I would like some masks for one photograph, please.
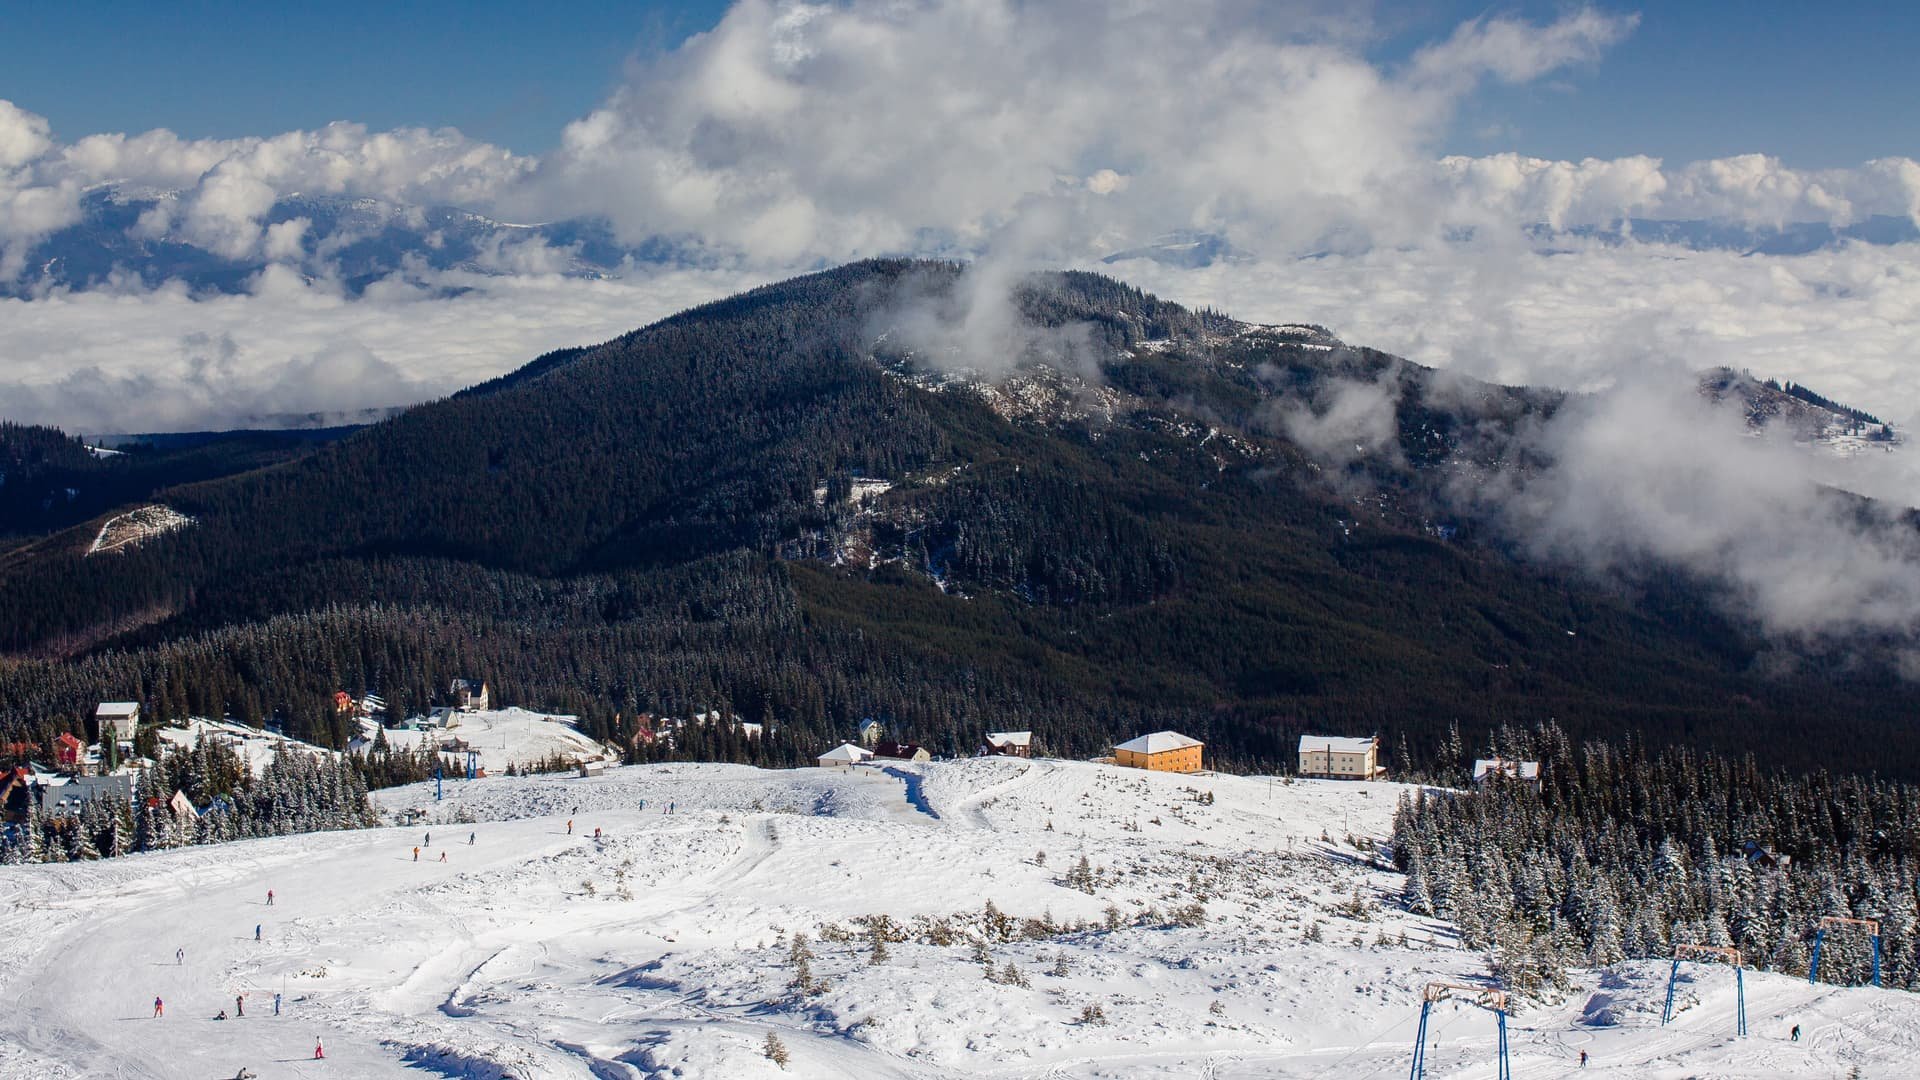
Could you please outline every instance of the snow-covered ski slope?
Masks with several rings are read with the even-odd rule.
[[[1398,876],[1378,868],[1367,842],[1387,833],[1398,786],[1159,775],[1078,763],[988,759],[841,772],[691,765],[620,768],[590,779],[558,776],[449,782],[438,804],[431,784],[381,794],[389,812],[424,811],[422,825],[254,841],[77,865],[0,868],[0,1077],[293,1077],[1060,1077],[1404,1077],[1424,982],[1479,978],[1484,958],[1453,947],[1448,927],[1397,911]],[[1573,1076],[1583,1048],[1593,1077],[1760,1077],[1913,1076],[1920,1068],[1920,996],[1748,975],[1749,1038],[1733,1039],[1733,976],[1722,968],[1692,968],[1673,1025],[1659,1027],[1666,965],[1644,961],[1590,974],[1563,1004],[1528,1007],[1511,1022],[1515,1077]],[[1429,1076],[1493,1077],[1493,1016],[1450,1002],[1435,1008]],[[882,914],[899,928],[880,963],[858,918]],[[976,944],[987,902],[1010,918],[982,960]],[[795,989],[794,933],[808,934],[810,989]],[[763,1054],[771,1033],[791,1058],[783,1070]],[[211,1018],[242,994],[245,1018]]]

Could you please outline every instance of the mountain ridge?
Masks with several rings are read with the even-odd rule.
[[[885,260],[827,270],[693,309],[596,347],[553,354],[486,389],[444,399],[268,467],[167,490],[158,501],[197,523],[120,555],[86,559],[62,533],[0,555],[1,642],[17,659],[0,671],[0,726],[33,732],[106,696],[156,700],[156,713],[278,717],[300,736],[338,743],[324,703],[335,688],[421,704],[481,668],[512,701],[579,716],[595,738],[618,738],[634,712],[731,708],[789,733],[743,753],[790,762],[862,715],[887,715],[928,746],[968,747],[980,730],[1033,725],[1061,746],[1088,750],[1143,725],[1186,727],[1221,749],[1223,763],[1282,761],[1292,735],[1331,726],[1384,732],[1404,765],[1431,759],[1454,724],[1469,733],[1552,715],[1575,733],[1694,739],[1729,748],[1770,741],[1769,760],[1802,763],[1785,739],[1809,718],[1883,736],[1905,688],[1892,673],[1758,675],[1775,649],[1683,573],[1648,573],[1629,594],[1518,558],[1438,500],[1466,472],[1527,467],[1528,448],[1510,437],[1561,407],[1559,393],[1463,382],[1304,327],[1267,330],[1168,303],[1096,274],[1047,275],[1016,292],[1026,325],[1069,328],[1113,396],[1106,415],[1062,413],[1082,392],[1062,378],[1026,413],[1004,415],[970,388],[925,386],[932,352],[886,345],[907,301],[958,302],[961,268]],[[1394,393],[1395,427],[1343,460],[1329,423],[1355,387]],[[1920,749],[1882,740],[1856,767],[1920,772]]]

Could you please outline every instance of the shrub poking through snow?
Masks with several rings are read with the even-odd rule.
[[[774,1032],[769,1032],[763,1045],[763,1056],[784,1070],[790,1059],[789,1053],[783,1043]]]

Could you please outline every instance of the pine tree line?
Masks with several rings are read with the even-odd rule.
[[[1515,989],[1532,990],[1561,981],[1569,965],[1601,966],[1624,959],[1670,957],[1676,944],[1736,947],[1751,967],[1805,976],[1815,925],[1826,915],[1879,921],[1885,986],[1920,987],[1915,931],[1920,925],[1920,788],[1866,777],[1764,772],[1755,763],[1678,748],[1650,754],[1642,744],[1573,743],[1551,723],[1523,737],[1509,729],[1498,742],[1502,756],[1541,760],[1543,777],[1537,785],[1498,777],[1476,791],[1427,790],[1402,800],[1395,819],[1393,856],[1406,878],[1404,899],[1410,910],[1453,920],[1466,947],[1492,951],[1497,969]],[[1822,947],[1821,979],[1861,983],[1870,973],[1870,944],[1865,932],[1846,927],[1829,933]]]

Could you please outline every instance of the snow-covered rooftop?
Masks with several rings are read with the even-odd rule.
[[[1202,745],[1200,741],[1173,731],[1160,731],[1141,736],[1117,745],[1114,749],[1143,754],[1153,754]]]
[[[1473,769],[1473,779],[1477,782],[1495,772],[1525,780],[1538,780],[1540,773],[1540,764],[1536,761],[1519,761],[1507,759],[1476,759]]]
[[[874,754],[865,748],[849,743],[844,743],[839,746],[820,755],[818,761],[832,763],[852,763],[864,761],[872,758]]]
[[[1023,747],[1030,746],[1032,735],[1031,731],[1016,731],[1014,732],[990,732],[986,734],[986,739],[989,744],[995,746],[1012,746]]]
[[[1377,741],[1372,737],[1304,736],[1300,737],[1299,750],[1303,753],[1311,752],[1318,753],[1330,752],[1337,753],[1364,754],[1375,747]]]

